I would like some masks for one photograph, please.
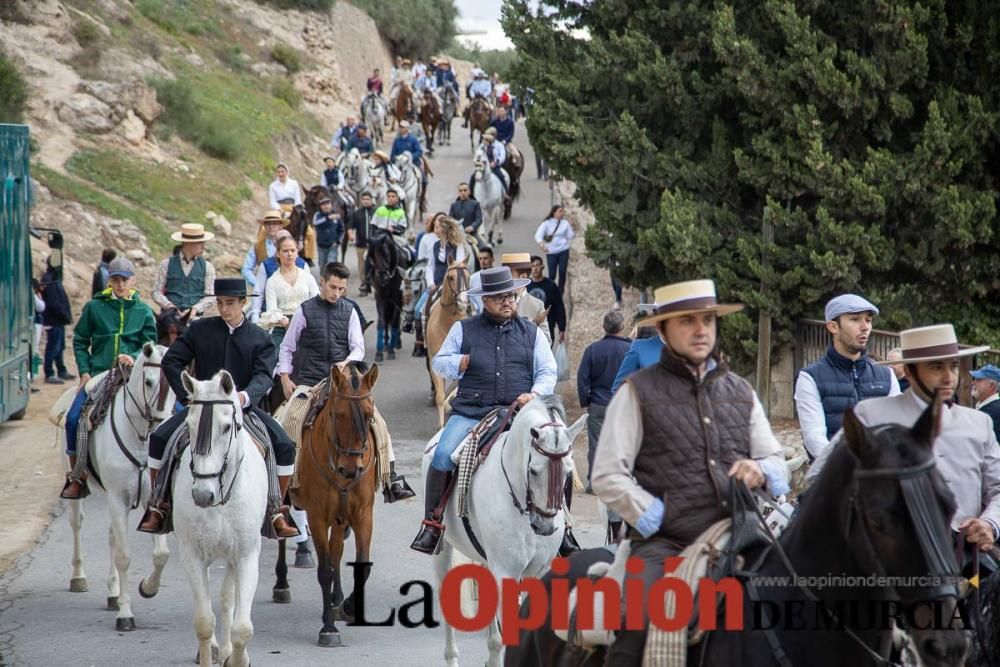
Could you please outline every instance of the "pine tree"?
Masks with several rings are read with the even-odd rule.
[[[626,284],[643,287],[700,277],[714,277],[723,298],[748,303],[745,313],[726,318],[727,350],[745,363],[756,350],[755,316],[764,308],[773,315],[776,344],[790,339],[795,319],[821,316],[825,300],[848,290],[866,295],[883,308],[879,325],[889,328],[952,320],[966,340],[1000,341],[1000,247],[996,212],[1000,86],[1000,24],[989,2],[798,0],[663,3],[658,0],[530,3],[506,0],[503,23],[521,56],[512,76],[517,86],[536,89],[528,124],[533,143],[559,172],[576,183],[578,195],[598,221],[586,234],[588,254]],[[761,242],[765,219],[774,227],[773,245]]]

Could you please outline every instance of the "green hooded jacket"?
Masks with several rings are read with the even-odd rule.
[[[152,309],[140,300],[138,291],[133,289],[127,299],[113,298],[111,287],[96,294],[86,305],[74,329],[73,347],[79,373],[94,375],[112,368],[119,354],[127,354],[135,359],[146,342],[157,342],[155,318]]]

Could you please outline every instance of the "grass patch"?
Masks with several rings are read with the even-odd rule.
[[[0,122],[9,123],[20,123],[23,119],[24,111],[28,98],[28,88],[27,83],[16,64],[0,49]]]
[[[284,9],[297,9],[309,11],[329,11],[334,5],[336,0],[255,0],[260,4],[265,4]]]
[[[215,16],[211,2],[197,2],[190,0],[136,0],[135,7],[144,17],[171,35],[178,36],[184,33],[196,36],[207,34],[221,36],[222,30]]]
[[[276,80],[271,87],[271,93],[273,97],[283,101],[292,109],[297,109],[301,103],[301,96],[292,83],[287,80]]]
[[[271,53],[271,58],[276,62],[284,66],[289,74],[295,74],[301,70],[301,63],[299,55],[297,51],[291,47],[279,43],[272,48]]]
[[[78,17],[73,24],[71,31],[74,37],[81,47],[86,48],[96,44],[100,41],[101,33],[96,24],[91,20],[87,18]]]
[[[163,106],[165,111],[162,117],[163,126],[177,133],[185,139],[193,143],[208,155],[229,161],[237,159],[241,153],[240,142],[230,127],[219,117],[204,113],[203,109],[195,102],[193,88],[190,82],[185,78],[179,77],[173,80],[161,79],[150,81],[157,91],[158,100]]]
[[[238,184],[243,180],[231,169],[217,163],[192,165],[189,172],[178,171],[166,166],[130,158],[116,151],[83,150],[74,154],[65,166],[72,173],[124,198],[156,215],[177,225],[183,222],[202,221],[207,210],[217,211],[231,219],[236,217],[235,205],[243,198]]]
[[[156,217],[141,209],[120,202],[89,185],[72,177],[57,172],[39,163],[34,163],[31,168],[32,175],[44,185],[57,197],[92,207],[104,214],[111,217],[130,221],[143,231],[153,252],[159,254],[168,252],[172,246],[168,230]]]

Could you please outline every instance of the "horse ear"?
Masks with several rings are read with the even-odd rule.
[[[924,411],[911,430],[911,433],[916,441],[930,449],[940,430],[940,423],[942,411],[942,401],[939,394],[935,393],[935,397]]]
[[[195,387],[195,380],[186,370],[182,372],[181,378],[182,384],[185,390],[189,395],[193,395]]]
[[[222,370],[219,374],[219,381],[220,387],[225,394],[227,395],[231,393],[235,390],[235,383],[232,377],[228,371]]]
[[[379,373],[377,365],[373,364],[368,371],[364,376],[364,383],[368,390],[369,390],[375,386]]]
[[[588,414],[583,414],[569,427],[568,434],[571,444],[579,434],[583,431],[586,426],[588,418]]]
[[[857,458],[863,461],[871,461],[874,457],[875,452],[874,447],[867,436],[866,429],[855,414],[853,408],[848,408],[843,415],[842,429],[844,439],[847,445]]]
[[[330,380],[331,386],[339,391],[343,378],[340,366],[335,364],[330,367]]]
[[[155,346],[150,342],[146,342],[143,346],[142,350],[144,355],[148,358],[152,357],[155,349]]]

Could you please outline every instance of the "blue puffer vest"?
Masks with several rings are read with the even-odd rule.
[[[456,397],[452,404],[452,413],[479,420],[495,408],[509,405],[520,395],[531,391],[533,384],[533,360],[535,337],[540,334],[538,327],[525,318],[517,317],[500,325],[486,313],[462,321],[462,339],[461,354],[470,354],[470,363],[459,383]]]
[[[891,388],[891,371],[888,367],[875,365],[864,353],[856,360],[852,360],[838,353],[831,344],[824,357],[803,369],[807,373],[814,379],[818,389],[826,419],[827,437],[831,438],[841,428],[844,411],[861,401],[869,398],[887,396]]]

